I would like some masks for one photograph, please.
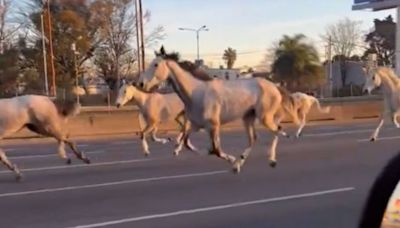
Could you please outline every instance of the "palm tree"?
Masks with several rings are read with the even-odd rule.
[[[237,58],[236,50],[229,47],[227,48],[229,49],[224,50],[224,53],[222,57],[223,59],[226,63],[228,69],[232,69],[235,62]]]
[[[287,85],[288,89],[298,89],[298,87],[307,88],[314,87],[322,83],[323,79],[323,74],[324,72],[319,60],[318,53],[315,48],[315,47],[305,42],[306,37],[302,34],[299,34],[292,37],[285,35],[279,42],[274,51],[275,59],[272,67],[272,71],[274,74],[274,78],[280,82]]]

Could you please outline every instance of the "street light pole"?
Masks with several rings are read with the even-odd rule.
[[[197,47],[197,60],[200,60],[199,49],[200,49],[199,46],[199,33],[202,31],[209,31],[209,29],[205,26],[207,25],[205,25],[201,26],[201,27],[197,29],[191,28],[178,28],[179,30],[186,31],[191,31],[196,33]]]
[[[51,69],[52,79],[52,83],[51,88],[52,96],[56,97],[57,95],[56,82],[55,75],[54,56],[53,46],[52,39],[52,26],[51,17],[50,4],[50,0],[45,0],[46,2],[47,23],[48,28],[48,32],[49,50],[49,55]]]
[[[46,54],[47,56],[46,50],[46,46],[44,30],[44,24],[43,11],[40,16],[41,20],[41,27],[42,39],[43,63],[44,70],[45,82],[45,90],[46,96],[49,96],[48,77],[47,70],[47,63]]]
[[[76,100],[78,104],[80,104],[79,89],[78,74],[77,61],[77,57],[76,57],[78,53],[77,54],[76,48],[76,44],[74,41],[71,45],[71,50],[73,53],[73,60],[74,64],[75,78]]]

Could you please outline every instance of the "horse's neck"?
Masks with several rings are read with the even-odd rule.
[[[147,98],[148,100],[149,94],[147,94],[137,89],[134,89],[132,99],[133,99],[135,104],[139,106],[141,108],[145,105]]]
[[[392,79],[388,76],[382,76],[381,74],[382,86],[383,90],[384,90],[385,95],[391,95],[395,91],[397,86],[393,79]]]
[[[170,61],[170,59],[167,63],[167,64],[172,74],[172,83],[175,91],[185,104],[187,104],[191,103],[191,100],[193,92],[197,87],[205,83],[195,78],[189,73],[183,70],[175,61]]]

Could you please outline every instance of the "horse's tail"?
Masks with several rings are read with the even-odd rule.
[[[297,110],[295,101],[290,92],[286,89],[280,86],[277,86],[278,89],[282,97],[282,101],[281,105],[284,112],[290,115],[293,121],[296,125],[299,125],[300,123]]]
[[[319,100],[315,97],[314,96],[310,96],[313,100],[316,105],[319,112],[324,113],[329,113],[330,111],[330,106],[325,107],[321,107]]]
[[[59,114],[60,115],[65,118],[72,117],[77,115],[80,113],[80,109],[81,107],[77,102],[69,100],[59,100],[55,99],[57,100],[53,100],[53,102],[56,107]]]

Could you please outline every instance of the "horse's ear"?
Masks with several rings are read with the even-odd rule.
[[[160,54],[163,56],[167,55],[166,54],[164,46],[162,45],[160,49]]]

